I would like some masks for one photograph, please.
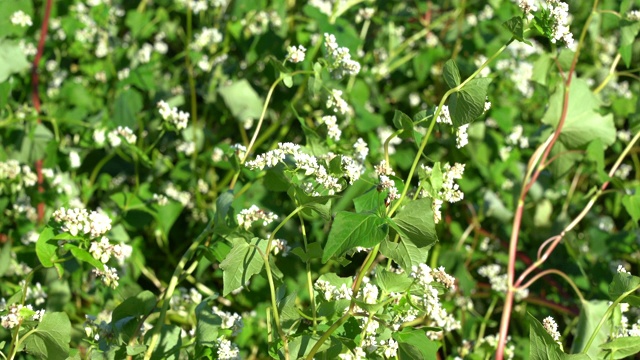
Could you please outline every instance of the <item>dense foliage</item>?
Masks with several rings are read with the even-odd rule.
[[[0,0],[0,343],[1,358],[84,359],[490,359],[622,359],[640,352],[640,164],[639,61],[640,2],[628,1],[491,0],[487,1],[239,0],[122,1],[114,0]]]

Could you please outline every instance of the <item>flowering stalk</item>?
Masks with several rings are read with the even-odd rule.
[[[509,251],[509,261],[507,271],[507,290],[503,312],[500,326],[498,344],[496,355],[496,360],[502,360],[504,356],[504,352],[514,298],[515,292],[519,289],[514,286],[515,272],[515,265],[518,240],[524,209],[526,195],[531,188],[546,165],[551,150],[559,137],[565,122],[568,111],[570,86],[580,52],[580,49],[583,43],[592,18],[597,8],[598,0],[594,0],[592,10],[587,19],[584,26],[569,70],[566,76],[564,91],[564,97],[561,115],[558,123],[557,128],[552,137],[547,143],[543,154],[540,158],[538,165],[528,181],[525,177],[525,182],[518,200],[517,207],[513,222],[513,228],[510,240]],[[534,170],[534,164],[530,162],[528,168],[528,175]]]

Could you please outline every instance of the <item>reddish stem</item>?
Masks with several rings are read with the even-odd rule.
[[[42,21],[39,40],[36,54],[33,62],[31,74],[32,82],[32,90],[31,94],[33,105],[38,115],[40,116],[41,108],[41,104],[39,94],[39,83],[38,66],[43,54],[46,37],[48,30],[48,24],[53,0],[47,0],[46,2],[45,13]],[[40,193],[44,193],[43,180],[43,175],[42,171],[43,165],[43,159],[40,159],[35,162],[35,167],[37,175],[38,189]],[[37,206],[38,220],[38,224],[43,222],[45,208],[44,203],[41,199]],[[38,117],[37,122],[41,124],[41,119]]]

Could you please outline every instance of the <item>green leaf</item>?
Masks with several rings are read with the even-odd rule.
[[[262,100],[250,84],[246,79],[242,79],[227,86],[220,87],[218,91],[227,106],[235,118],[239,121],[244,121],[248,119],[258,119],[261,115],[263,104]]]
[[[413,122],[411,118],[406,114],[398,110],[395,110],[393,120],[394,126],[398,129],[403,131],[399,136],[403,139],[411,138],[413,135]],[[384,145],[385,139],[379,139]]]
[[[51,227],[47,226],[41,233],[36,243],[36,253],[39,260],[42,265],[46,268],[54,266],[54,261],[58,259],[57,252],[58,245],[56,240],[52,240],[54,237],[54,231]]]
[[[401,293],[407,291],[413,282],[413,279],[409,278],[406,272],[399,274],[382,269],[376,272],[376,279],[377,283],[380,288],[388,293],[395,292]]]
[[[596,173],[598,174],[599,180],[603,183],[609,179],[608,175],[605,171],[605,161],[604,157],[605,153],[604,146],[600,139],[596,139],[587,146],[586,152],[587,158],[595,163],[596,169]]]
[[[470,81],[459,91],[451,95],[448,102],[449,110],[452,120],[454,126],[457,127],[467,124],[471,122],[484,113],[484,108],[488,87],[492,80],[489,78],[477,78]]]
[[[196,326],[195,336],[196,342],[196,347],[214,347],[218,336],[218,331],[223,320],[212,312],[212,308],[209,304],[209,298],[203,300],[200,304],[198,304],[195,310]]]
[[[624,207],[633,220],[633,223],[637,226],[640,219],[640,187],[636,187],[633,195],[627,195],[622,198],[622,203]]]
[[[331,221],[331,200],[337,196],[316,196],[316,197],[307,195],[302,189],[297,186],[291,186],[287,192],[290,197],[296,201],[297,205],[302,206],[305,208],[310,209],[317,213],[326,221]]]
[[[324,264],[334,255],[340,256],[349,250],[357,246],[368,248],[377,245],[387,236],[388,230],[388,226],[384,220],[375,214],[360,214],[342,211],[337,213],[325,246],[322,261]]]
[[[357,213],[376,212],[384,207],[384,197],[381,193],[377,191],[376,187],[373,187],[363,194],[364,195],[359,196],[353,200],[354,205]]]
[[[426,262],[429,248],[425,247],[419,248],[412,243],[401,238],[398,243],[388,240],[383,241],[380,248],[380,252],[387,257],[395,261],[402,268],[406,271],[410,271],[412,266],[416,266]]]
[[[138,127],[137,116],[143,108],[143,101],[142,97],[138,91],[132,88],[121,91],[117,97],[114,106],[114,115],[112,120],[115,126],[125,126],[135,130]]]
[[[175,222],[179,217],[182,212],[183,208],[182,204],[178,202],[174,201],[170,201],[166,204],[158,207],[157,214],[157,221],[160,228],[164,233],[168,235],[171,229]]]
[[[610,299],[614,301],[625,293],[636,290],[640,288],[640,277],[634,276],[630,274],[626,273],[615,273],[613,280],[609,286],[609,295]],[[623,300],[633,306],[640,307],[640,297],[633,295],[629,295]]]
[[[175,360],[179,359],[180,351],[182,344],[181,336],[182,330],[179,326],[175,325],[163,324],[160,334],[160,341],[152,354],[151,359],[154,360]],[[151,337],[147,337],[146,340],[151,342]]]
[[[223,271],[223,296],[227,295],[233,291],[240,288],[248,283],[252,276],[259,274],[265,264],[258,247],[264,255],[266,248],[267,240],[261,240],[258,238],[253,238],[249,244],[243,240],[238,240],[234,245],[227,257],[219,266]]]
[[[587,342],[595,330],[598,323],[604,316],[609,306],[609,301],[593,300],[591,301],[582,301],[581,306],[582,306],[579,317],[578,323],[576,329],[575,339],[572,345],[571,353],[581,353],[585,347]],[[594,342],[586,353],[594,359],[598,358],[599,346],[607,341],[610,331],[610,322],[606,321],[601,328]]]
[[[523,18],[520,16],[515,16],[508,20],[502,24],[506,29],[510,31],[514,39],[527,44],[532,45],[530,42],[524,39],[524,29]]]
[[[152,292],[145,290],[134,296],[130,297],[125,300],[113,310],[112,317],[112,322],[115,323],[128,317],[134,317],[136,318],[146,316],[155,308],[157,300],[155,295]]]
[[[3,82],[9,78],[12,74],[19,73],[29,68],[30,64],[27,60],[24,52],[19,45],[18,41],[0,38],[0,82]]]
[[[577,78],[572,81],[569,93],[569,102],[566,116],[559,140],[569,149],[577,149],[587,145],[592,141],[599,138],[605,146],[612,145],[616,138],[616,131],[612,113],[605,116],[599,115],[598,110],[601,104],[600,98],[591,91],[585,80]],[[564,98],[564,91],[561,85],[559,86],[549,100],[549,106],[542,120],[543,123],[550,125],[556,129],[561,116]]]
[[[1,278],[8,269],[9,269],[11,262],[12,246],[12,242],[10,241],[6,241],[4,245],[2,246],[2,250],[0,253],[0,276]]]
[[[433,216],[432,205],[432,200],[428,198],[423,198],[416,200],[408,200],[405,204],[398,212],[396,216],[392,219],[402,231],[400,233],[401,238],[414,244],[419,248],[433,246],[438,240]]]
[[[80,261],[88,263],[100,270],[104,270],[103,269],[104,264],[100,261],[94,258],[87,250],[79,248],[78,246],[72,243],[64,243],[64,248],[70,251],[75,258]]]
[[[554,341],[550,334],[546,331],[541,323],[533,316],[529,313],[527,313],[530,326],[530,360],[562,360],[564,357],[564,353],[560,347],[560,345]]]
[[[46,156],[47,145],[53,140],[54,136],[52,132],[43,124],[37,124],[32,132],[23,138],[22,141],[20,153],[20,160],[24,162],[32,163]]]
[[[547,85],[548,72],[553,62],[553,60],[549,54],[543,52],[534,63],[533,68],[531,80],[536,82],[542,85]]]
[[[393,337],[398,343],[400,348],[403,349],[404,356],[398,357],[401,359],[414,359],[418,360],[422,359],[426,360],[431,359],[438,359],[438,350],[441,345],[439,342],[432,341],[426,336],[425,331],[411,328],[404,328],[402,331],[393,333]],[[413,347],[418,351],[418,353],[407,347],[406,345]]]
[[[66,360],[69,354],[69,345],[71,338],[71,324],[66,313],[60,312],[46,312],[37,327],[34,333],[24,339],[26,349],[30,354],[44,359],[55,360]]]
[[[216,210],[214,220],[214,227],[215,233],[221,234],[225,234],[230,232],[231,228],[227,221],[227,217],[232,215],[230,213],[231,207],[234,197],[232,191],[226,191],[219,195],[216,201]]]
[[[29,1],[17,0],[2,0],[0,2],[2,10],[0,13],[0,39],[7,37],[14,36],[17,38],[24,38],[24,36],[30,28],[29,26],[25,27],[14,25],[11,21],[11,17],[15,12],[20,10],[34,19],[33,3]],[[0,64],[4,64],[2,60],[0,60]],[[1,49],[0,54],[4,53]]]
[[[603,350],[608,350],[606,358],[609,359],[623,359],[636,354],[640,352],[640,337],[636,336],[631,336],[629,337],[620,337],[613,340],[600,346]]]
[[[288,329],[292,327],[301,317],[299,313],[295,304],[297,295],[296,293],[292,293],[285,297],[278,300],[277,304],[278,310],[280,314],[280,320],[281,324],[284,329]]]
[[[443,71],[443,76],[446,83],[450,89],[460,85],[461,79],[458,67],[452,58],[445,63]]]

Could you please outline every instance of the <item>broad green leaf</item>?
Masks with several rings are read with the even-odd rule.
[[[572,81],[569,93],[569,100],[567,112],[564,124],[559,139],[568,149],[575,149],[584,147],[592,141],[599,138],[605,146],[611,145],[616,140],[616,131],[612,113],[605,116],[598,114],[598,110],[601,104],[600,97],[594,94],[590,89],[585,80],[577,78]],[[549,99],[549,106],[542,120],[543,123],[550,125],[556,128],[560,119],[562,111],[564,98],[564,90],[560,85]]]
[[[337,213],[327,240],[324,250],[322,261],[325,264],[333,255],[340,256],[349,250],[357,246],[369,248],[378,244],[388,235],[388,226],[384,219],[375,214],[361,214],[342,211]]]
[[[165,234],[169,234],[169,232],[173,226],[175,222],[179,217],[182,212],[183,208],[182,204],[176,201],[170,201],[166,204],[158,207],[157,212],[157,221],[159,226]]]
[[[541,199],[543,200],[536,204],[534,219],[533,218],[535,227],[547,227],[551,225],[552,221],[551,216],[553,212],[553,206],[552,202],[548,199]]]
[[[524,27],[523,20],[522,16],[515,16],[508,20],[502,24],[506,29],[510,31],[514,39],[527,44],[531,45],[531,43],[524,39]]]
[[[197,322],[195,331],[196,347],[211,347],[215,346],[218,335],[218,331],[223,320],[212,312],[212,306],[209,305],[208,299],[204,299],[200,304],[198,304],[195,310],[195,317]]]
[[[230,212],[232,203],[234,199],[233,193],[231,191],[227,191],[220,194],[219,195],[216,201],[216,210],[214,220],[214,231],[219,234],[225,234],[231,231],[231,227],[227,221],[227,216],[231,217],[234,215]]]
[[[261,114],[263,105],[263,101],[256,92],[251,85],[246,79],[242,79],[227,86],[221,87],[218,90],[226,105],[237,120],[242,122],[248,119],[253,119],[257,120]]]
[[[461,90],[451,95],[448,104],[451,117],[454,126],[457,127],[470,123],[478,117],[483,114],[488,87],[492,80],[489,78],[475,78],[467,83]]]
[[[57,253],[56,253],[58,246],[55,240],[51,241],[54,236],[54,231],[51,227],[47,226],[41,233],[36,243],[36,253],[41,264],[46,268],[54,266],[54,261],[58,259]]]
[[[640,287],[640,277],[634,276],[630,274],[626,273],[616,273],[609,287],[609,296],[612,301],[614,301],[619,297],[625,293],[632,291],[638,290]],[[640,297],[632,294],[624,298],[624,302],[626,302],[633,306],[640,307]]]
[[[153,352],[151,358],[153,360],[176,360],[180,358],[180,350],[182,346],[182,330],[179,326],[175,325],[163,324],[160,333],[160,341],[159,343]],[[150,341],[151,337],[148,337],[144,340]]]
[[[287,192],[291,198],[296,200],[297,204],[312,210],[317,213],[326,221],[331,221],[331,199],[335,198],[335,196],[316,196],[316,197],[307,195],[302,189],[297,186],[290,186]]]
[[[550,334],[546,331],[541,323],[533,316],[529,313],[527,313],[530,326],[530,360],[562,360],[565,354],[560,347],[560,345],[554,341]]]
[[[224,282],[223,289],[223,296],[227,295],[233,291],[245,286],[254,275],[259,274],[264,265],[264,260],[262,256],[266,250],[267,241],[257,238],[253,238],[250,243],[240,240],[236,242],[227,257],[219,266],[223,271],[223,278]]]
[[[75,258],[80,261],[88,263],[97,269],[102,270],[104,265],[102,262],[94,258],[87,250],[79,248],[78,246],[72,243],[64,243],[64,248],[70,251]]]
[[[4,82],[13,74],[21,72],[29,68],[30,64],[27,60],[24,52],[19,45],[18,41],[14,40],[0,38],[0,82]]]
[[[112,317],[112,322],[116,322],[127,317],[140,317],[149,315],[156,305],[157,300],[155,296],[151,291],[145,290],[134,296],[130,297],[125,300],[113,310]]]
[[[438,342],[433,341],[428,338],[424,330],[409,328],[404,328],[402,331],[393,333],[393,338],[399,343],[399,347],[404,348],[405,356],[401,356],[400,359],[414,359],[419,360],[438,359],[438,350],[442,344]],[[409,345],[415,348],[418,352],[418,354],[408,348],[402,345]],[[420,357],[415,357],[417,355]]]
[[[406,114],[398,110],[395,110],[393,120],[394,126],[399,130],[404,130],[398,136],[402,139],[407,139],[413,137],[413,122],[410,117]],[[388,139],[380,139],[382,145]]]
[[[33,3],[29,1],[17,0],[0,0],[0,7],[3,11],[0,11],[0,39],[7,37],[14,36],[22,39],[30,27],[23,27],[12,23],[11,20],[12,15],[17,11],[21,11],[30,16],[33,21],[34,18]],[[0,59],[5,51],[0,50]],[[2,60],[0,60],[0,64],[4,64]]]
[[[606,359],[623,359],[636,354],[640,352],[640,337],[636,336],[632,336],[628,337],[622,337],[616,338],[609,342],[604,344],[600,345],[600,347],[608,352]]]
[[[43,124],[37,124],[34,129],[34,131],[29,133],[22,139],[20,159],[19,160],[26,163],[32,163],[44,157],[47,151],[47,145],[53,140],[54,136],[52,132]]]
[[[395,292],[401,293],[406,291],[410,287],[413,282],[413,279],[409,278],[406,272],[399,274],[382,269],[377,271],[376,276],[376,282],[380,288],[388,293]]]
[[[533,67],[533,71],[532,75],[531,80],[536,82],[542,85],[547,85],[548,72],[553,62],[553,61],[550,55],[546,53],[542,53],[534,63]]]
[[[624,19],[620,23],[621,27],[620,28],[620,36],[621,34],[620,42],[620,46],[626,46],[631,45],[635,41],[640,30],[640,21],[631,21]]]
[[[402,268],[406,271],[411,271],[411,267],[424,263],[427,261],[429,247],[418,248],[412,243],[401,238],[398,243],[388,240],[384,240],[381,245],[380,250],[382,254],[396,262]]]
[[[622,203],[628,213],[631,217],[636,228],[640,219],[640,187],[636,187],[633,195],[627,195],[622,198]]]
[[[37,327],[35,332],[23,340],[26,348],[30,354],[43,359],[56,360],[66,360],[69,354],[69,345],[71,338],[71,324],[66,313],[60,312],[46,312]]]
[[[138,127],[137,116],[143,108],[143,100],[141,95],[136,89],[130,88],[122,91],[117,97],[114,106],[114,115],[112,120],[114,125],[119,126],[128,127],[131,129],[135,129]]]
[[[384,207],[384,202],[385,198],[374,186],[362,195],[353,200],[354,206],[357,213],[376,212]]]
[[[576,330],[575,339],[572,345],[571,353],[581,353],[585,347],[588,340],[595,330],[598,323],[604,316],[609,306],[609,301],[593,300],[591,301],[583,301]],[[607,341],[610,331],[610,322],[605,322],[601,328],[595,340],[586,354],[595,359],[598,358],[599,346]]]
[[[307,262],[313,259],[321,259],[323,251],[320,242],[314,242],[309,244],[306,252],[300,247],[294,248],[291,252],[301,258],[302,262]]]
[[[608,175],[605,171],[605,161],[604,157],[605,153],[604,145],[600,139],[596,139],[587,146],[586,152],[587,158],[595,163],[596,171],[601,182],[603,183],[609,179]]]
[[[449,89],[453,88],[460,85],[461,79],[458,67],[452,58],[445,63],[443,71],[443,76],[446,84],[448,85]]]
[[[280,319],[282,327],[288,331],[301,317],[301,316],[298,312],[296,305],[296,301],[297,293],[292,293],[287,296],[278,300],[277,304],[278,310],[280,314]]]
[[[398,212],[396,216],[392,219],[402,231],[400,235],[403,239],[411,242],[419,248],[433,246],[438,240],[434,220],[432,208],[432,200],[429,198],[422,198],[422,199],[406,201],[404,206]]]
[[[4,245],[3,244],[2,249],[0,253],[0,276],[1,278],[8,269],[9,269],[11,262],[12,246],[12,242],[10,241],[6,241]]]

